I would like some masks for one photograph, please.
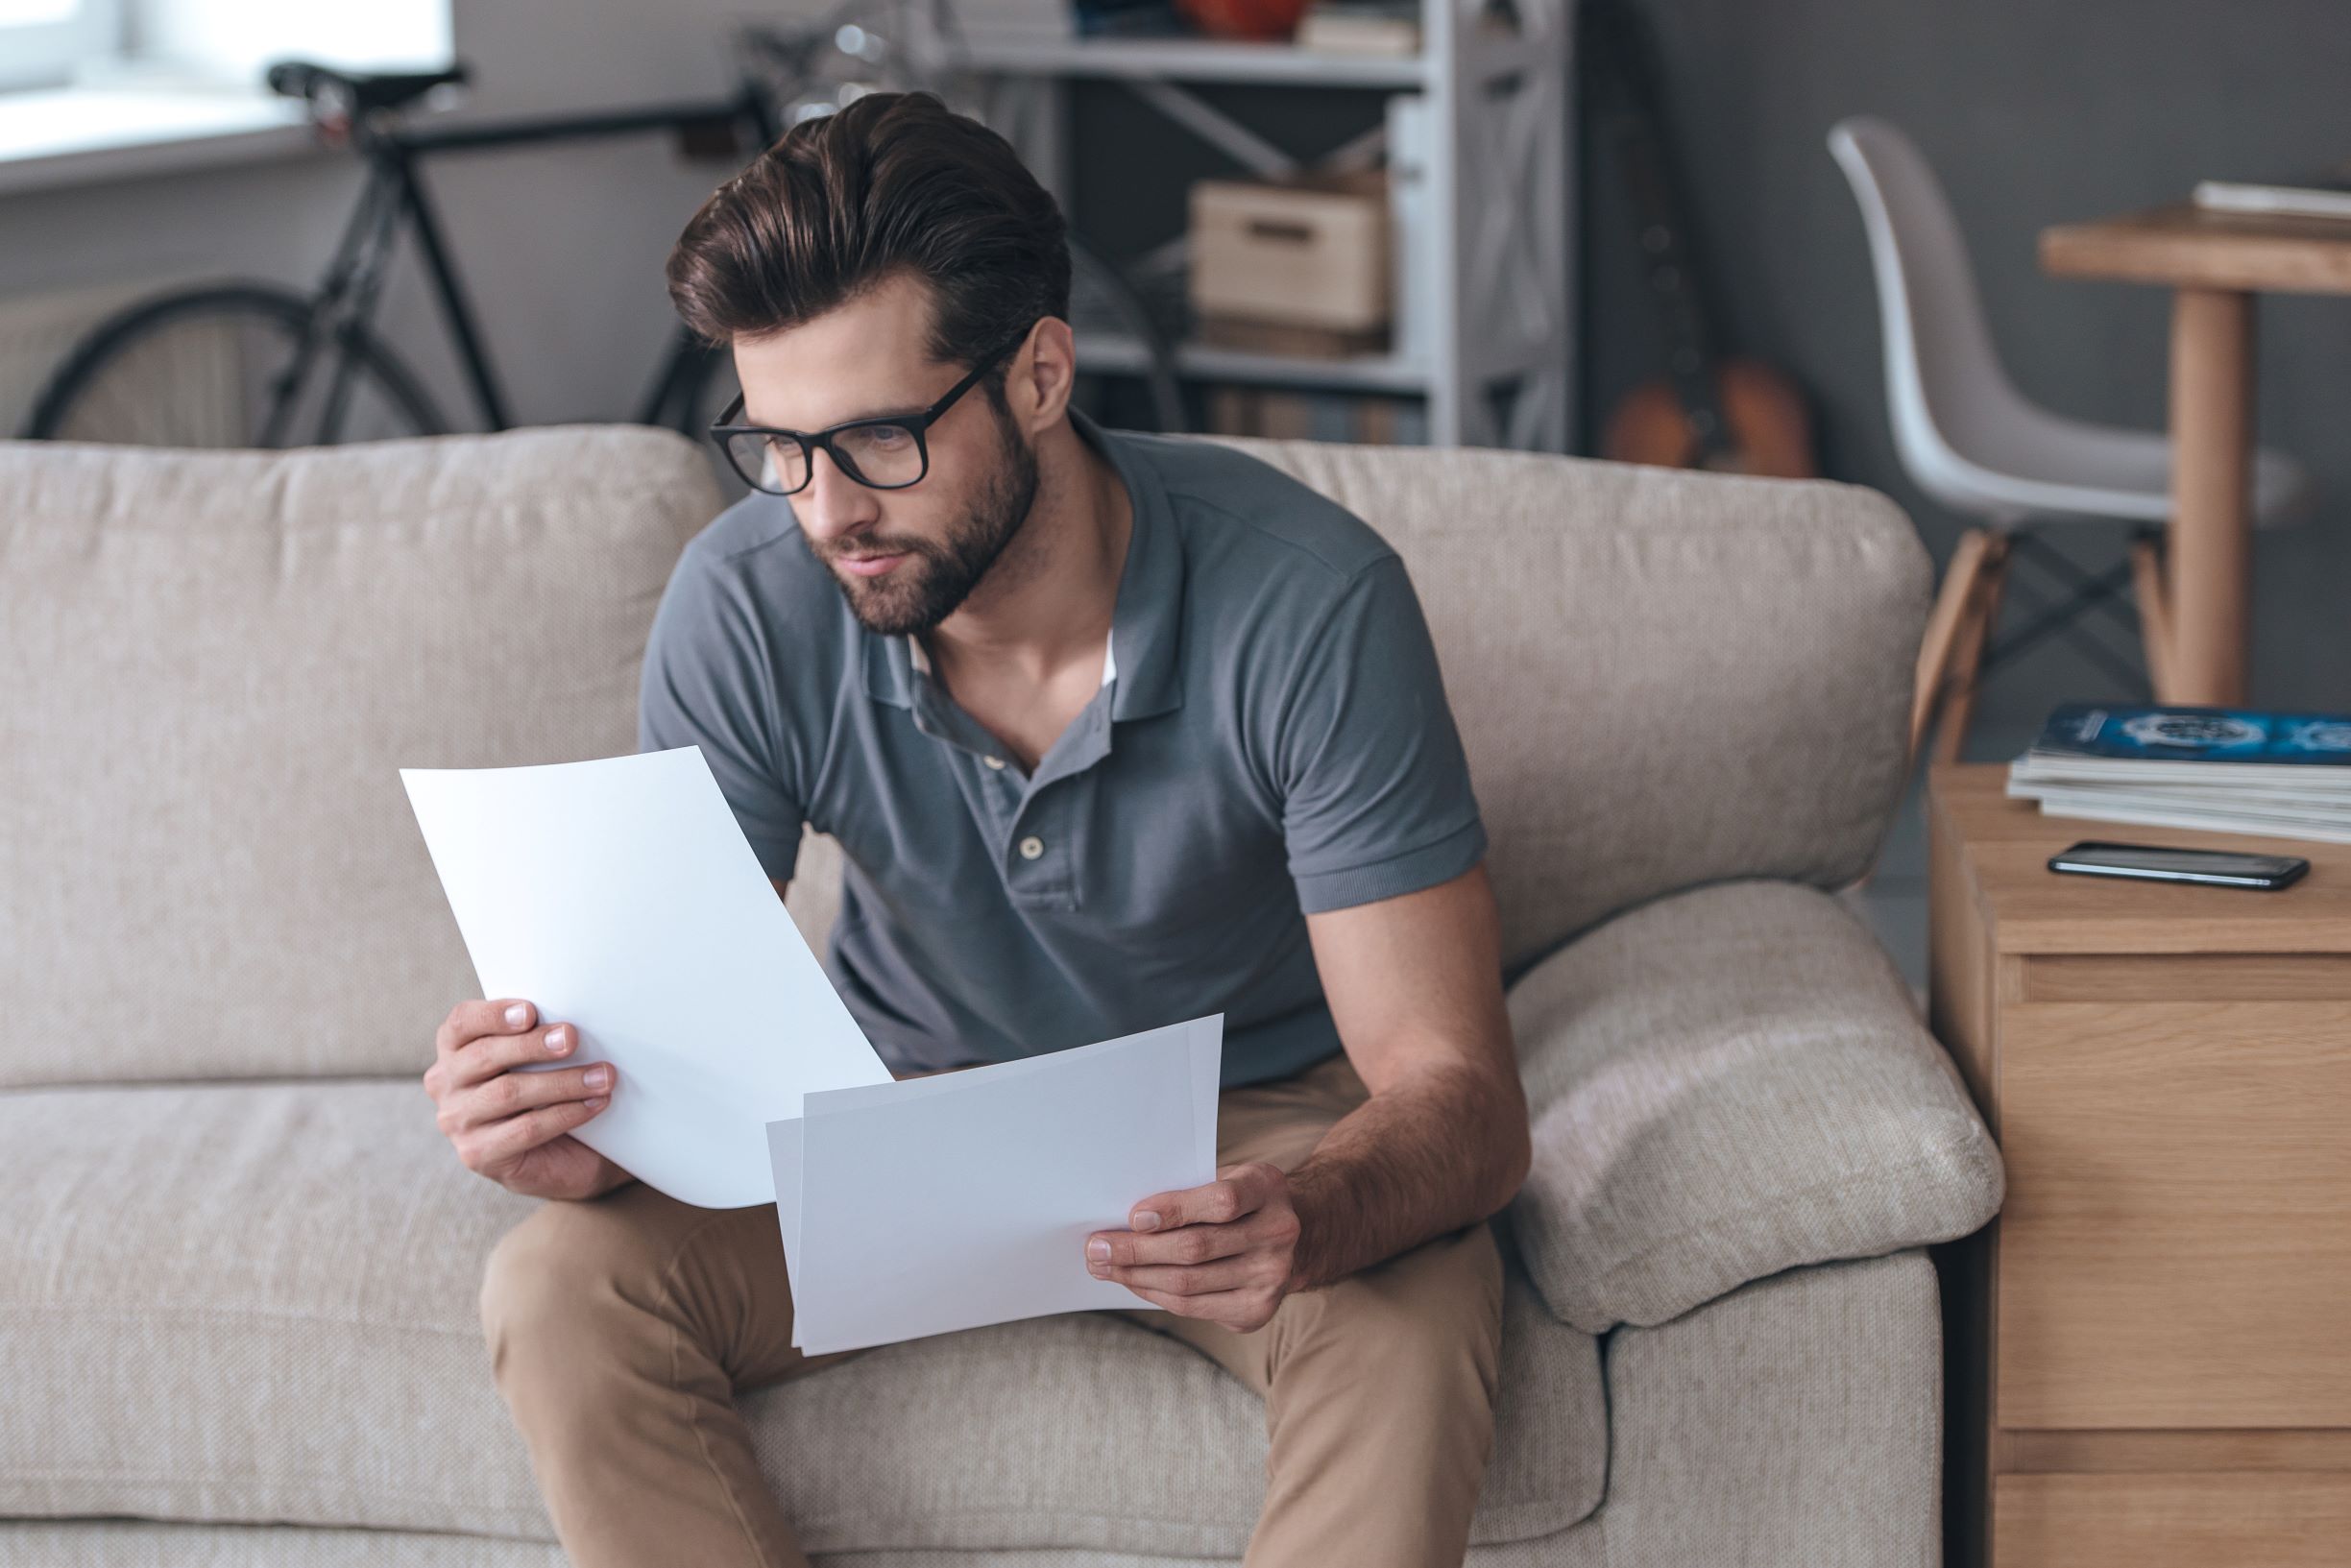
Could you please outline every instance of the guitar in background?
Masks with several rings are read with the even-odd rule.
[[[1659,81],[1646,27],[1626,0],[1585,0],[1583,7],[1585,80],[1598,137],[1615,154],[1633,208],[1645,282],[1660,316],[1666,354],[1665,374],[1630,393],[1612,412],[1602,433],[1602,456],[1619,461],[1790,478],[1816,476],[1809,420],[1802,394],[1782,372],[1757,361],[1719,355],[1712,317],[1692,263],[1682,216],[1683,201],[1665,143]]]

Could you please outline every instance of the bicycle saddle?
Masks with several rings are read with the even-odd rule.
[[[265,80],[270,90],[283,96],[314,100],[323,88],[332,87],[346,99],[352,113],[396,109],[416,100],[438,86],[466,82],[470,70],[460,62],[444,71],[422,73],[351,73],[301,60],[287,60],[269,65]]]

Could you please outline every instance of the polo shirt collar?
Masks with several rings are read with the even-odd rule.
[[[1113,612],[1112,640],[1117,654],[1117,681],[1112,699],[1111,718],[1122,721],[1151,716],[1181,706],[1179,660],[1185,577],[1182,546],[1171,504],[1156,468],[1130,438],[1103,432],[1089,416],[1073,407],[1068,417],[1082,437],[1110,459],[1130,498],[1130,534]]]
[[[916,635],[907,633],[906,639],[908,657],[911,669],[924,675],[931,675],[932,669],[927,652]],[[1114,634],[1106,642],[1101,686],[1109,686],[1116,677],[1115,639]]]
[[[906,709],[912,709],[915,680],[904,639],[882,636],[860,628],[862,658],[862,684],[867,697]]]
[[[1129,539],[1114,606],[1111,640],[1115,678],[1110,717],[1117,721],[1148,717],[1181,706],[1178,660],[1184,578],[1181,546],[1168,498],[1155,469],[1116,434],[1106,433],[1087,415],[1073,406],[1067,415],[1081,438],[1110,460],[1127,493],[1132,515]],[[861,632],[863,650],[862,685],[868,697],[912,710],[918,672],[910,651],[914,639]]]

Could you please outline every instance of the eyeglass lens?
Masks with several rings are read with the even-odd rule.
[[[909,426],[883,423],[853,426],[832,436],[832,449],[853,479],[883,488],[909,485],[922,477],[924,470],[923,445]],[[729,455],[739,470],[761,488],[787,494],[802,487],[809,479],[807,457],[801,444],[787,437],[768,437],[754,433],[739,433],[728,437]]]

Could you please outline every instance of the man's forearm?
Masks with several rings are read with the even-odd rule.
[[[1339,1121],[1288,1179],[1300,1222],[1293,1289],[1311,1289],[1332,1283],[1429,1240],[1484,1218],[1506,1205],[1525,1177],[1529,1153],[1525,1102],[1516,1081],[1450,1063],[1426,1072],[1373,1097]]]

